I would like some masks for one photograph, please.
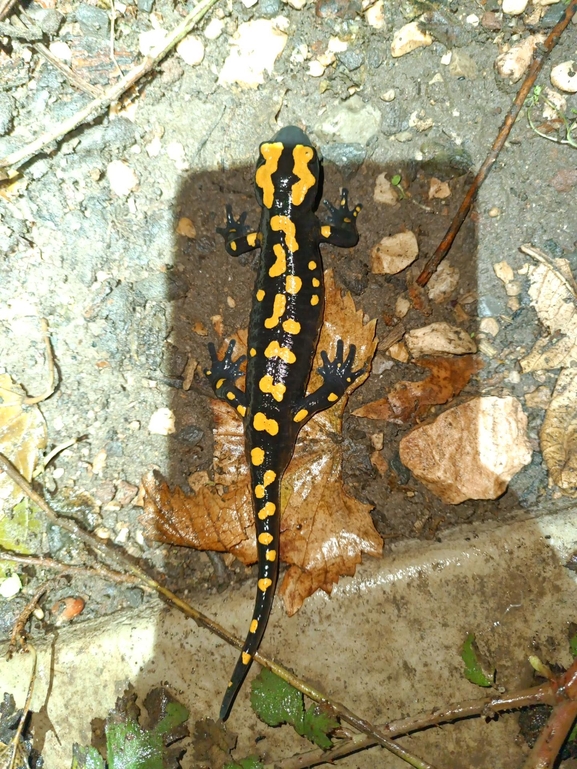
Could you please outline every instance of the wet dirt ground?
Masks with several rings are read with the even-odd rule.
[[[499,48],[529,33],[526,16],[504,17],[490,0],[484,6],[471,2],[438,3],[431,45],[395,59],[390,54],[392,32],[411,20],[418,6],[385,3],[382,29],[371,26],[356,5],[309,4],[301,10],[271,2],[248,8],[239,3],[221,4],[195,31],[205,44],[205,60],[193,68],[172,53],[138,90],[127,113],[98,118],[21,166],[22,185],[0,194],[0,367],[32,395],[46,388],[46,363],[39,319],[47,318],[59,376],[55,394],[40,405],[49,430],[47,452],[72,438],[78,441],[55,457],[36,481],[53,507],[126,550],[176,591],[200,590],[214,593],[254,578],[254,571],[186,549],[159,545],[143,539],[137,493],[141,476],[152,467],[187,491],[192,474],[213,471],[210,392],[201,370],[209,361],[206,347],[247,326],[256,263],[250,255],[231,260],[215,230],[223,224],[225,203],[258,221],[252,178],[258,145],[286,124],[303,126],[326,158],[324,197],[335,202],[342,185],[349,189],[351,202],[362,202],[359,245],[351,251],[325,247],[322,258],[367,317],[376,318],[378,338],[384,339],[395,322],[395,303],[439,243],[474,173],[485,157],[518,88],[494,72]],[[560,191],[551,183],[558,171],[575,166],[575,150],[539,138],[521,116],[447,259],[460,273],[459,285],[447,302],[427,302],[427,313],[412,309],[403,321],[408,330],[442,319],[476,336],[481,318],[495,317],[501,330],[490,342],[494,350],[456,402],[477,393],[523,397],[542,385],[553,389],[556,373],[520,374],[518,363],[542,333],[523,275],[516,310],[492,266],[505,259],[516,272],[527,260],[518,247],[527,242],[577,265],[574,189]],[[370,421],[349,415],[352,410],[383,396],[396,381],[423,377],[413,365],[396,362],[378,349],[370,379],[353,396],[344,423],[344,479],[352,495],[374,506],[374,523],[385,541],[384,558],[396,542],[414,538],[443,541],[443,532],[460,523],[502,522],[568,504],[550,487],[537,440],[545,409],[524,405],[534,457],[499,499],[445,505],[413,477],[398,459],[398,440],[414,426]],[[12,118],[0,141],[0,158],[76,111],[89,99],[35,53],[30,61],[17,43],[0,50],[0,95],[8,95]],[[230,37],[244,20],[286,16],[287,46],[259,88],[219,84],[218,76],[229,50]],[[45,619],[33,621],[32,633],[41,634],[55,620],[49,609],[60,596],[81,595],[87,603],[82,618],[102,616],[147,601],[139,589],[76,576],[50,590]],[[188,9],[185,5],[156,2],[152,14],[136,5],[116,23],[118,60],[125,69],[137,54],[139,33],[159,24],[169,30]],[[382,237],[405,229],[417,233],[421,255],[408,274],[373,275],[370,251]],[[105,45],[72,3],[58,9],[65,15],[57,36],[89,51],[84,75],[105,88],[112,70],[95,66]],[[37,552],[61,560],[85,557],[72,539],[53,526],[36,540]],[[316,56],[333,36],[347,41],[347,48],[319,79],[308,74],[302,51]],[[373,199],[376,177],[400,175],[404,195],[396,207],[384,206]],[[138,180],[126,195],[115,194],[109,183],[109,164],[122,159]],[[547,84],[551,65],[575,56],[576,26],[571,24],[538,81]],[[164,407],[174,412],[174,432],[166,436],[149,432],[150,417]],[[6,633],[26,599],[23,595],[1,605],[0,629]],[[432,175],[450,180],[451,196],[443,201],[427,198]],[[550,6],[535,30],[547,33],[565,6]],[[41,568],[25,572],[27,596],[47,575]],[[220,19],[224,32],[214,40],[202,36],[210,18]],[[370,461],[376,433],[384,437],[380,470]],[[183,216],[194,225],[194,237],[177,232]],[[489,26],[485,13],[494,13],[498,26]]]

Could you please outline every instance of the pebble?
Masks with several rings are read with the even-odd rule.
[[[108,164],[106,174],[112,191],[119,197],[127,197],[134,188],[138,187],[138,179],[135,173],[124,161],[119,160],[115,160]]]
[[[495,218],[501,215],[501,210],[497,207],[492,207],[488,212],[488,216],[492,218]]]
[[[396,30],[393,35],[393,40],[391,44],[391,55],[396,58],[400,57],[421,47],[432,45],[433,39],[429,33],[421,31],[417,22],[413,21]]]
[[[551,84],[558,89],[567,93],[577,93],[577,62],[570,60],[554,66],[550,75]]]
[[[283,21],[284,17],[280,16],[274,19],[258,19],[240,24],[230,44],[230,51],[219,74],[218,83],[222,86],[230,85],[235,83],[246,88],[256,88],[264,83],[264,72],[271,74],[277,59],[283,51],[288,39],[288,35],[278,27],[284,26]]]
[[[19,575],[14,573],[1,582],[0,583],[0,597],[9,600],[17,595],[22,588],[22,584]]]
[[[197,37],[189,35],[178,44],[176,49],[177,53],[187,65],[191,66],[197,66],[203,61],[205,53],[204,43]]]
[[[61,60],[66,62],[70,62],[72,58],[72,53],[70,48],[65,42],[61,41],[55,41],[50,44],[49,47],[50,52],[57,58]]]
[[[497,321],[494,317],[485,317],[480,320],[479,326],[479,330],[484,333],[486,333],[494,337],[496,336],[500,329],[499,323]]]
[[[175,414],[167,407],[158,408],[151,416],[149,422],[148,429],[151,434],[155,434],[167,436],[176,432],[175,425]]]
[[[371,271],[375,274],[397,274],[411,264],[418,256],[419,251],[417,239],[414,233],[410,231],[404,231],[391,236],[386,236],[379,241],[371,250]]]
[[[503,0],[502,7],[502,13],[509,15],[514,15],[514,16],[522,14],[525,10],[528,4],[528,0]]]
[[[379,0],[366,10],[365,14],[365,18],[368,24],[375,29],[381,30],[385,28],[384,4],[384,0]]]
[[[516,83],[524,75],[531,63],[537,42],[542,42],[542,37],[531,35],[512,46],[509,50],[498,56],[495,61],[495,67],[498,73],[504,78],[508,78],[511,83]]]
[[[58,626],[69,622],[81,614],[85,607],[85,602],[83,598],[70,596],[55,602],[51,608],[51,612],[55,619],[55,624]]]
[[[77,8],[75,14],[77,20],[84,35],[105,38],[109,36],[110,21],[108,13],[103,9],[95,6],[82,3]]]
[[[373,195],[375,202],[382,203],[391,206],[395,206],[399,204],[399,196],[395,188],[387,178],[386,173],[384,172],[376,177],[374,191]]]
[[[357,144],[366,145],[373,137],[378,135],[382,117],[380,111],[372,105],[364,102],[360,95],[355,95],[343,103],[339,101],[331,105],[324,114],[317,133],[321,139],[328,142],[340,142],[344,144]]]

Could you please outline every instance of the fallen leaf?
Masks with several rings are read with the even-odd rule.
[[[24,405],[25,393],[11,378],[8,374],[0,374],[0,450],[28,481],[32,481],[32,474],[41,452],[46,446],[46,423],[37,405]],[[0,476],[0,501],[4,503],[4,510],[15,505],[23,498],[24,494],[3,472]]]
[[[531,461],[532,451],[527,435],[527,419],[518,400],[512,397],[482,396],[447,410],[431,423],[419,426],[400,441],[400,459],[422,483],[447,504],[457,504],[467,499],[495,499],[504,492],[510,479],[524,466]]]
[[[353,575],[363,552],[375,556],[381,555],[382,541],[374,527],[370,515],[371,506],[357,501],[346,493],[341,480],[342,449],[339,441],[334,438],[342,433],[342,416],[350,393],[368,377],[368,366],[367,372],[350,387],[347,394],[331,408],[319,414],[303,427],[290,465],[283,478],[281,490],[282,510],[280,558],[290,565],[279,591],[289,615],[295,614],[306,598],[320,588],[329,593],[341,575]],[[166,483],[150,473],[142,479],[145,491],[144,512],[141,518],[147,536],[161,541],[203,549],[231,552],[245,564],[256,562],[255,531],[242,424],[228,405],[216,400],[212,404],[215,426],[214,466],[216,483],[228,488],[222,493],[216,484],[204,487],[193,496],[187,496],[180,488],[171,493]],[[315,369],[321,365],[320,350],[326,350],[329,358],[335,355],[337,339],[341,338],[357,347],[356,366],[371,360],[376,348],[375,321],[364,323],[362,310],[356,310],[350,293],[342,296],[334,281],[331,270],[325,273],[326,304],[324,320],[308,390],[314,391],[322,381]],[[246,349],[246,331],[236,335],[238,356]]]
[[[560,374],[545,416],[540,435],[541,449],[552,480],[566,496],[577,498],[577,368],[564,369]]]
[[[419,252],[417,238],[412,231],[396,233],[394,236],[383,237],[380,242],[375,245],[371,251],[371,271],[376,274],[396,274],[404,269],[414,262],[417,257]]]
[[[437,270],[432,276],[427,286],[428,294],[430,300],[438,304],[448,300],[458,285],[460,277],[460,273],[458,269],[445,260],[441,264]]]
[[[421,358],[414,361],[416,365],[429,370],[429,374],[423,381],[402,381],[395,384],[387,396],[367,404],[353,411],[354,416],[384,420],[398,424],[403,424],[423,417],[431,406],[444,404],[461,392],[472,376],[482,368],[482,362],[474,356],[469,355],[453,358]]]
[[[549,330],[549,335],[538,340],[533,349],[520,363],[523,372],[570,366],[577,361],[577,293],[569,262],[565,258],[551,259],[533,247],[523,247],[522,250],[537,259],[538,264],[529,266],[527,273],[530,281],[529,295],[541,322]]]

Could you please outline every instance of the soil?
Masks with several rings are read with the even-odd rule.
[[[135,495],[142,475],[152,467],[187,490],[190,474],[213,469],[209,390],[201,370],[209,361],[206,346],[247,325],[255,268],[254,257],[229,258],[216,231],[223,223],[226,203],[255,223],[259,212],[253,193],[253,169],[259,143],[289,123],[303,126],[326,158],[324,197],[335,202],[342,185],[349,189],[351,202],[362,202],[359,245],[353,250],[324,249],[323,261],[367,316],[378,319],[377,334],[383,340],[394,323],[395,302],[439,243],[475,171],[483,161],[517,90],[494,71],[498,48],[528,33],[524,16],[503,18],[491,0],[483,8],[499,20],[499,29],[479,22],[484,10],[477,2],[439,3],[433,21],[434,44],[393,60],[390,53],[391,33],[413,18],[417,5],[384,4],[385,29],[368,26],[355,3],[319,3],[300,10],[266,1],[251,8],[225,3],[214,12],[227,34],[205,40],[203,63],[191,68],[173,54],[142,84],[125,113],[104,116],[80,128],[20,167],[20,187],[0,186],[1,368],[32,395],[46,388],[46,363],[39,319],[48,319],[59,381],[55,394],[40,405],[48,427],[48,452],[74,437],[78,441],[54,458],[36,482],[54,507],[124,548],[176,591],[224,589],[231,582],[254,579],[252,571],[194,551],[144,541]],[[575,150],[539,138],[521,116],[448,257],[461,276],[457,289],[446,303],[426,302],[426,313],[412,309],[403,321],[408,330],[442,319],[477,335],[481,318],[496,317],[502,329],[491,342],[495,350],[458,400],[476,393],[522,396],[545,384],[552,390],[557,373],[522,374],[517,363],[542,333],[522,275],[518,310],[511,310],[503,283],[496,277],[492,265],[505,259],[516,272],[527,260],[518,247],[527,242],[577,263],[573,190],[559,192],[551,182],[557,172],[575,164]],[[443,538],[443,532],[457,523],[507,519],[552,508],[558,495],[550,487],[537,440],[545,409],[525,407],[534,455],[500,499],[445,505],[417,481],[399,461],[398,440],[414,426],[360,420],[349,412],[384,395],[397,380],[422,378],[422,371],[377,352],[372,376],[351,400],[344,427],[345,481],[354,496],[374,506],[374,521],[386,544],[406,538]],[[6,96],[11,118],[0,140],[0,158],[71,115],[90,100],[36,53],[15,42],[0,48],[0,97]],[[280,14],[288,18],[288,43],[263,85],[253,89],[218,85],[218,75],[229,50],[229,37],[243,21]],[[49,607],[62,596],[81,595],[87,602],[81,620],[145,601],[140,590],[74,577],[50,590],[45,623],[55,621]],[[59,7],[65,17],[56,37],[86,51],[83,77],[104,88],[114,76],[114,67],[105,63],[108,42],[83,23],[75,2]],[[421,256],[406,274],[387,276],[372,274],[370,251],[382,237],[403,230],[416,232]],[[138,33],[151,29],[152,14],[128,2],[129,13],[116,24],[117,59],[124,72],[138,57]],[[349,43],[321,78],[311,77],[295,52],[322,53],[335,35]],[[59,560],[87,558],[70,537],[49,526],[38,551]],[[139,184],[125,197],[113,193],[107,180],[108,164],[122,159],[135,173]],[[404,198],[393,208],[372,199],[377,175],[400,175]],[[351,98],[358,112],[370,107],[378,125],[366,141],[350,141]],[[576,26],[570,25],[539,79],[546,85],[551,66],[574,55]],[[153,6],[154,19],[170,30],[189,9],[159,0]],[[175,432],[167,436],[149,433],[150,417],[162,407],[175,413]],[[428,200],[431,176],[450,179],[451,195],[447,200]],[[383,433],[386,471],[380,473],[370,460],[375,433]],[[1,609],[4,632],[26,599],[20,595]],[[536,25],[546,33],[566,6],[557,2]],[[28,569],[26,593],[32,593],[48,572]],[[195,238],[176,233],[183,216],[193,222]],[[462,66],[451,71],[441,60],[449,50]],[[192,383],[182,387],[192,361],[199,361]],[[329,125],[336,115],[342,127],[331,137]],[[154,138],[161,142],[158,154],[148,151]],[[566,112],[577,106],[571,95]]]

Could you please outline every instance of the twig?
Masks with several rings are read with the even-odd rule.
[[[504,145],[530,91],[548,55],[552,51],[577,9],[577,0],[571,0],[565,11],[563,17],[555,26],[543,44],[543,50],[536,54],[530,66],[524,81],[518,92],[488,155],[482,165],[465,196],[444,237],[431,258],[427,262],[423,270],[416,281],[418,285],[425,286],[449,251],[455,238],[470,210],[477,193],[480,187],[487,177],[501,150]]]
[[[47,320],[43,318],[41,320],[41,326],[46,349],[46,354],[48,369],[48,385],[46,391],[41,395],[33,397],[27,397],[22,400],[25,405],[33,405],[45,401],[53,394],[55,389],[54,384],[54,376],[55,370],[53,353],[50,338]]]
[[[22,650],[27,650],[25,626],[37,606],[38,602],[50,586],[54,579],[54,577],[41,585],[26,605],[19,614],[15,622],[11,635],[6,657],[9,661],[14,654],[17,644],[20,643]]]
[[[36,651],[34,647],[29,645],[28,649],[33,652],[33,658],[32,669],[26,699],[17,729],[12,740],[12,753],[10,761],[6,765],[6,769],[15,769],[18,750],[31,703],[36,675],[37,657]]]
[[[2,20],[7,17],[7,16],[19,0],[0,0],[0,20]]]
[[[242,649],[243,641],[232,634],[216,622],[181,599],[169,590],[157,582],[122,554],[109,548],[69,519],[60,517],[42,497],[31,486],[27,481],[4,455],[0,453],[0,467],[45,513],[50,521],[68,531],[118,568],[123,568],[139,578],[143,584],[157,592],[188,616],[192,618],[200,625],[238,649]],[[258,651],[253,657],[260,665],[270,670],[314,701],[325,704],[335,715],[374,739],[379,744],[417,769],[435,769],[432,765],[416,757],[389,739],[388,735],[382,733],[367,721],[362,719],[345,706],[335,701],[319,690],[300,679],[281,665],[268,659]]]
[[[444,709],[436,709],[385,724],[377,727],[391,737],[399,737],[434,726],[480,715],[489,716],[493,714],[541,704],[554,705],[555,699],[552,686],[547,683],[540,686],[514,693],[506,697],[481,699],[462,702]],[[351,739],[337,745],[329,751],[317,750],[310,751],[276,762],[274,766],[280,769],[302,769],[322,763],[329,763],[358,751],[377,746],[376,741],[363,735],[356,735]]]
[[[39,27],[32,25],[28,26],[20,25],[16,25],[4,22],[0,22],[0,36],[22,39],[29,43],[36,41],[41,40],[43,36],[43,32]]]
[[[99,577],[108,581],[129,584],[137,584],[141,581],[139,577],[121,572],[114,571],[103,566],[98,565],[91,567],[84,567],[71,565],[59,562],[52,559],[38,556],[31,556],[18,554],[8,551],[0,550],[0,560],[18,563],[28,566],[36,566],[41,568],[50,569],[62,572],[63,575],[74,574],[85,576]],[[142,586],[144,590],[147,587]]]
[[[399,322],[381,339],[378,345],[378,349],[382,352],[387,351],[391,347],[402,339],[406,332],[406,328],[402,322]]]
[[[162,47],[158,49],[154,55],[146,57],[143,62],[135,67],[119,80],[116,84],[105,90],[102,96],[93,100],[74,115],[49,131],[42,134],[36,139],[18,150],[0,159],[0,168],[7,168],[21,164],[25,160],[31,158],[48,145],[60,139],[83,123],[96,116],[112,103],[117,100],[140,79],[158,65],[161,60],[168,54],[177,43],[187,35],[196,24],[210,9],[219,0],[202,0],[198,4],[166,38]]]
[[[559,752],[569,733],[577,716],[577,660],[575,660],[570,668],[561,676],[553,682],[556,696],[556,703],[546,725],[542,730],[525,763],[523,769],[551,769],[556,762]]]

